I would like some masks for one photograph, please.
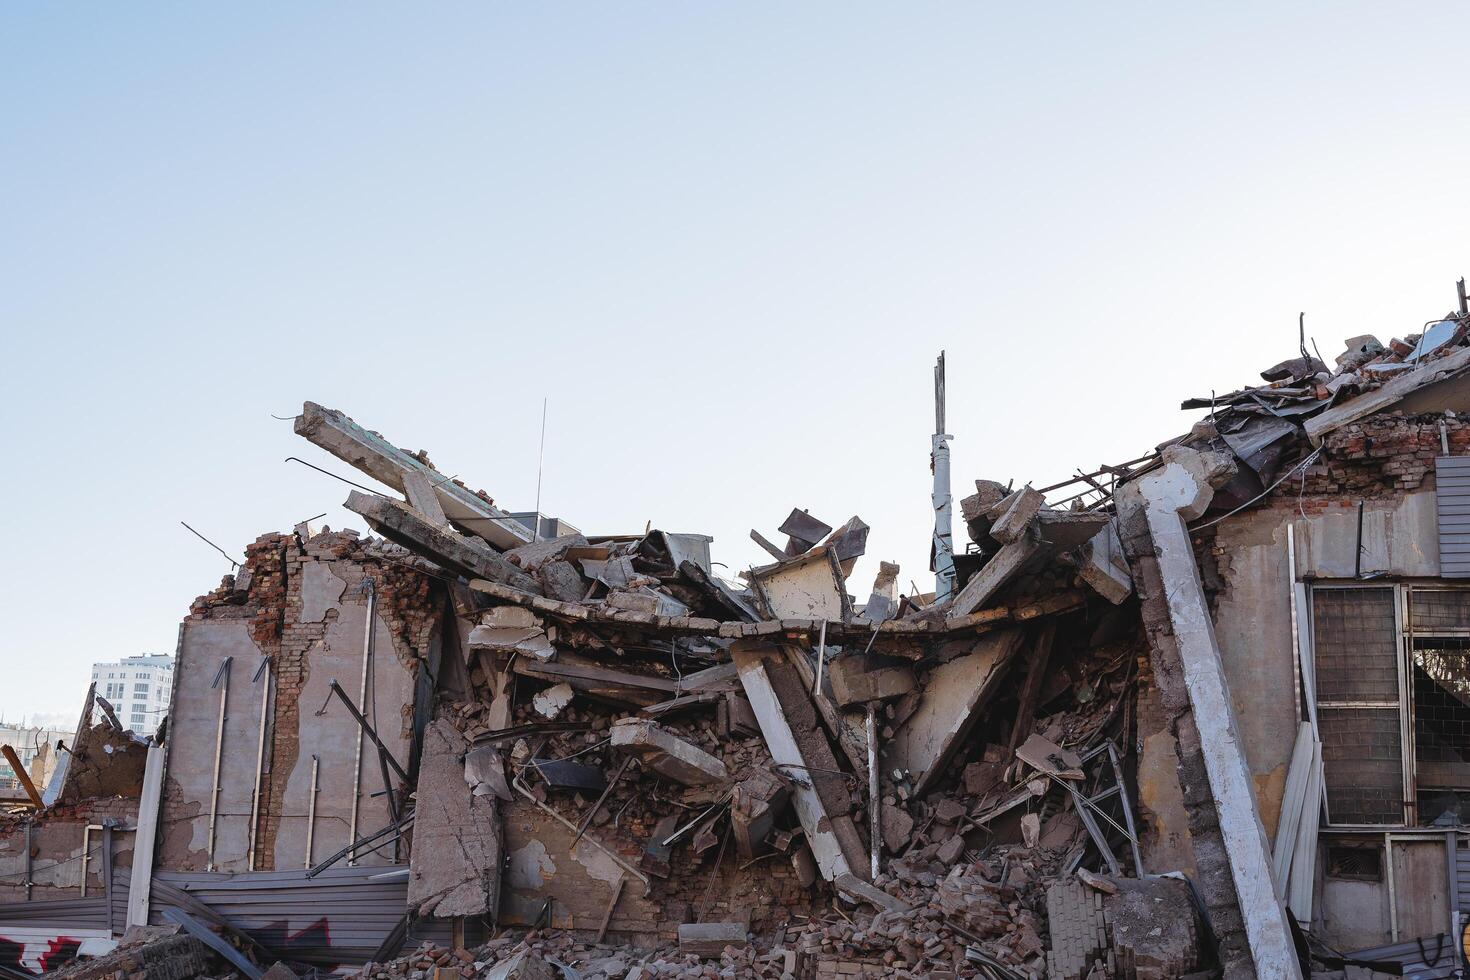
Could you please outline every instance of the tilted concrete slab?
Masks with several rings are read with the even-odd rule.
[[[382,496],[353,491],[343,506],[366,519],[371,528],[386,538],[428,558],[446,569],[473,579],[481,579],[509,586],[523,592],[539,596],[542,592],[540,584],[478,539],[456,533],[448,528],[434,525],[404,503]]]
[[[375,432],[365,429],[341,412],[307,401],[294,424],[294,432],[376,480],[412,498],[426,489],[430,491],[442,513],[453,524],[503,550],[533,541],[533,532],[492,503],[460,485]],[[424,482],[406,480],[411,473],[422,477]],[[415,505],[430,506],[420,496]],[[436,522],[436,514],[427,513],[430,522]]]
[[[419,914],[441,918],[487,915],[493,918],[497,913],[503,848],[503,840],[497,800],[493,794],[476,795],[466,779],[463,758],[469,746],[448,721],[440,719],[425,730],[424,749],[418,783],[413,847],[408,886],[408,906]]]
[[[730,648],[745,690],[777,769],[792,781],[795,809],[820,872],[827,881],[836,881],[840,876],[868,872],[868,855],[850,815],[852,807],[843,777],[830,775],[838,769],[837,760],[821,730],[816,711],[794,668],[789,665],[777,645],[744,639]]]
[[[885,766],[910,769],[916,779],[915,795],[921,795],[943,775],[957,750],[965,744],[987,705],[998,689],[1021,644],[1024,633],[1022,629],[1010,629],[980,637],[971,652],[936,667],[927,675],[918,706],[883,749]]]
[[[1042,547],[1029,533],[1005,545],[972,577],[955,597],[946,613],[950,618],[962,616],[974,611],[988,601],[1008,582],[1012,579]]]

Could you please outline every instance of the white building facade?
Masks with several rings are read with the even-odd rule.
[[[174,659],[170,654],[143,654],[111,662],[94,664],[91,675],[98,695],[106,699],[113,707],[121,724],[142,736],[154,733],[168,709],[173,679]]]

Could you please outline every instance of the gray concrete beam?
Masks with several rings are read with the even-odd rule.
[[[534,540],[532,532],[492,503],[460,485],[374,432],[365,429],[341,412],[305,401],[302,414],[295,419],[294,432],[376,480],[402,493],[411,500],[419,494],[414,506],[429,506],[421,494],[427,488],[449,521],[504,551]],[[431,523],[439,516],[425,511]],[[410,475],[421,477],[422,481],[407,479]]]
[[[1255,802],[1253,785],[1239,733],[1205,595],[1201,585],[1186,522],[1200,517],[1214,495],[1213,484],[1229,472],[1229,460],[1174,446],[1164,451],[1164,466],[1128,485],[1119,493],[1119,513],[1141,510],[1146,519],[1167,604],[1170,631],[1177,647],[1235,891],[1256,976],[1298,980],[1301,976],[1285,911],[1274,892],[1270,850]]]

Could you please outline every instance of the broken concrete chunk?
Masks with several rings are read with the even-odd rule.
[[[560,980],[561,973],[534,951],[526,950],[498,964],[483,975],[484,980]]]
[[[836,703],[842,707],[899,697],[915,689],[916,683],[912,669],[906,666],[869,669],[861,655],[845,655],[832,660],[828,666],[828,674]]]
[[[532,536],[529,530],[493,504],[489,498],[471,491],[429,466],[425,460],[394,445],[377,433],[364,429],[343,413],[307,401],[293,426],[296,433],[382,483],[408,495],[404,477],[411,472],[422,473],[448,519],[498,548],[513,548],[527,542]]]
[[[1041,541],[1060,551],[1068,551],[1083,545],[1108,524],[1111,519],[1109,514],[1096,511],[1042,509],[1038,516]]]
[[[1079,571],[1079,577],[1091,588],[1114,605],[1120,604],[1132,591],[1132,580],[1118,535],[1116,521],[1110,521],[1082,547]]]
[[[646,844],[639,865],[642,870],[657,877],[665,879],[669,878],[671,873],[670,863],[673,846],[662,843],[673,835],[679,826],[678,816],[671,815],[661,818]]]
[[[415,822],[415,846],[411,857],[407,899],[409,907],[422,915],[442,918],[497,914],[503,844],[498,806],[493,795],[474,796],[460,761],[467,747],[463,737],[447,720],[439,719],[425,730],[423,759],[417,785],[418,803]]]
[[[491,610],[482,617],[481,624],[471,630],[466,643],[471,649],[484,649],[499,653],[522,653],[547,662],[554,658],[555,650],[543,628],[540,619],[528,609],[516,606],[501,606]]]
[[[529,573],[533,573],[552,561],[563,560],[570,549],[588,547],[588,540],[582,535],[579,533],[543,540],[519,546],[504,553],[506,559]]]
[[[549,720],[555,720],[574,698],[574,691],[570,685],[564,682],[537,693],[532,700],[533,708],[543,717]]]
[[[749,860],[769,851],[768,840],[774,831],[776,819],[789,802],[790,791],[786,781],[768,771],[760,771],[736,784],[732,792],[730,804],[731,828],[738,852],[743,860]]]
[[[706,958],[719,957],[727,946],[740,947],[747,945],[747,925],[742,922],[715,922],[711,923],[685,923],[678,926],[679,952]]]
[[[896,581],[901,567],[895,562],[880,561],[879,570],[875,579],[870,596],[863,610],[863,616],[871,622],[878,623],[890,619],[896,614],[898,607]]]
[[[615,722],[610,731],[612,748],[638,755],[643,766],[667,778],[685,785],[696,786],[724,781],[729,776],[724,763],[651,721],[637,718],[625,718]]]
[[[554,560],[546,563],[539,569],[537,576],[547,596],[565,602],[581,602],[587,591],[587,582],[571,563],[564,560]]]
[[[1016,491],[1000,504],[991,510],[993,514],[999,511],[999,515],[990,529],[990,536],[1001,543],[1006,544],[1019,540],[1027,531],[1036,519],[1045,501],[1042,494],[1028,486]]]
[[[604,608],[619,610],[651,616],[658,615],[659,603],[655,595],[638,592],[622,591],[613,591],[608,594],[603,601]]]
[[[885,845],[891,853],[898,853],[911,842],[914,826],[914,820],[908,813],[897,806],[879,801],[882,808],[880,820],[882,837]]]
[[[854,901],[868,903],[881,910],[904,912],[911,910],[912,906],[851,874],[851,873],[840,875],[834,882],[837,891]]]
[[[965,841],[962,835],[957,834],[941,844],[935,854],[935,859],[943,865],[954,865],[963,857],[965,848]]]
[[[514,798],[505,776],[504,764],[499,751],[495,746],[482,746],[466,753],[464,761],[465,780],[472,789],[472,795],[481,796],[489,794],[508,802]]]
[[[1005,545],[976,572],[954,598],[947,614],[951,618],[967,615],[986,603],[1037,554],[1041,546],[1028,535]]]

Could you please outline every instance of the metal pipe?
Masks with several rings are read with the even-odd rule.
[[[870,824],[871,878],[876,879],[880,873],[881,827],[881,807],[877,732],[876,703],[869,701],[866,707],[866,732],[867,738]]]
[[[821,695],[821,684],[825,660],[825,644],[827,628],[827,621],[825,617],[821,622],[819,634],[819,645],[816,670],[813,688],[813,695]]]
[[[264,681],[258,735],[257,760],[249,826],[249,840],[247,858],[247,870],[255,871],[256,842],[259,814],[259,808],[265,752],[265,736],[272,681],[269,657],[264,657],[256,676],[258,680],[263,671]]]
[[[217,673],[212,686],[219,686],[221,691],[218,712],[215,754],[207,844],[207,859],[206,870],[212,873],[215,869],[213,859],[216,835],[219,797],[221,790],[222,749],[231,664],[234,657],[226,657]]]
[[[403,768],[396,760],[363,714],[334,679],[329,686],[329,704],[331,696],[336,696],[346,707],[363,732],[371,741],[379,753],[380,759],[386,767],[390,767],[404,783],[409,783],[409,777]]]
[[[33,826],[32,820],[29,816],[24,827],[26,831],[24,880],[26,901],[30,902],[32,895],[33,848],[32,839]]]
[[[90,835],[93,830],[100,831],[106,829],[101,825],[93,825],[89,824],[84,826],[82,842],[81,869],[80,897],[86,897],[87,891],[87,874],[89,866]]]
[[[318,755],[312,755],[312,761],[311,782],[308,811],[308,823],[306,832],[305,855],[304,867],[308,869],[312,866],[312,847],[317,795],[318,791],[318,775],[319,759]]]
[[[950,464],[948,440],[952,437],[945,433],[945,354],[941,351],[935,369],[935,430],[931,442],[931,461],[933,483],[931,499],[935,517],[933,537],[935,578],[935,602],[943,602],[951,596],[955,581],[952,536],[952,502],[950,484]]]
[[[376,593],[372,578],[364,578],[363,588],[367,591],[368,599],[365,622],[363,667],[360,685],[359,703],[365,703],[372,658]],[[349,831],[349,841],[356,841],[359,816],[359,796],[361,788],[363,733],[359,731],[355,743],[354,772]],[[355,866],[355,855],[349,855],[348,866]]]

